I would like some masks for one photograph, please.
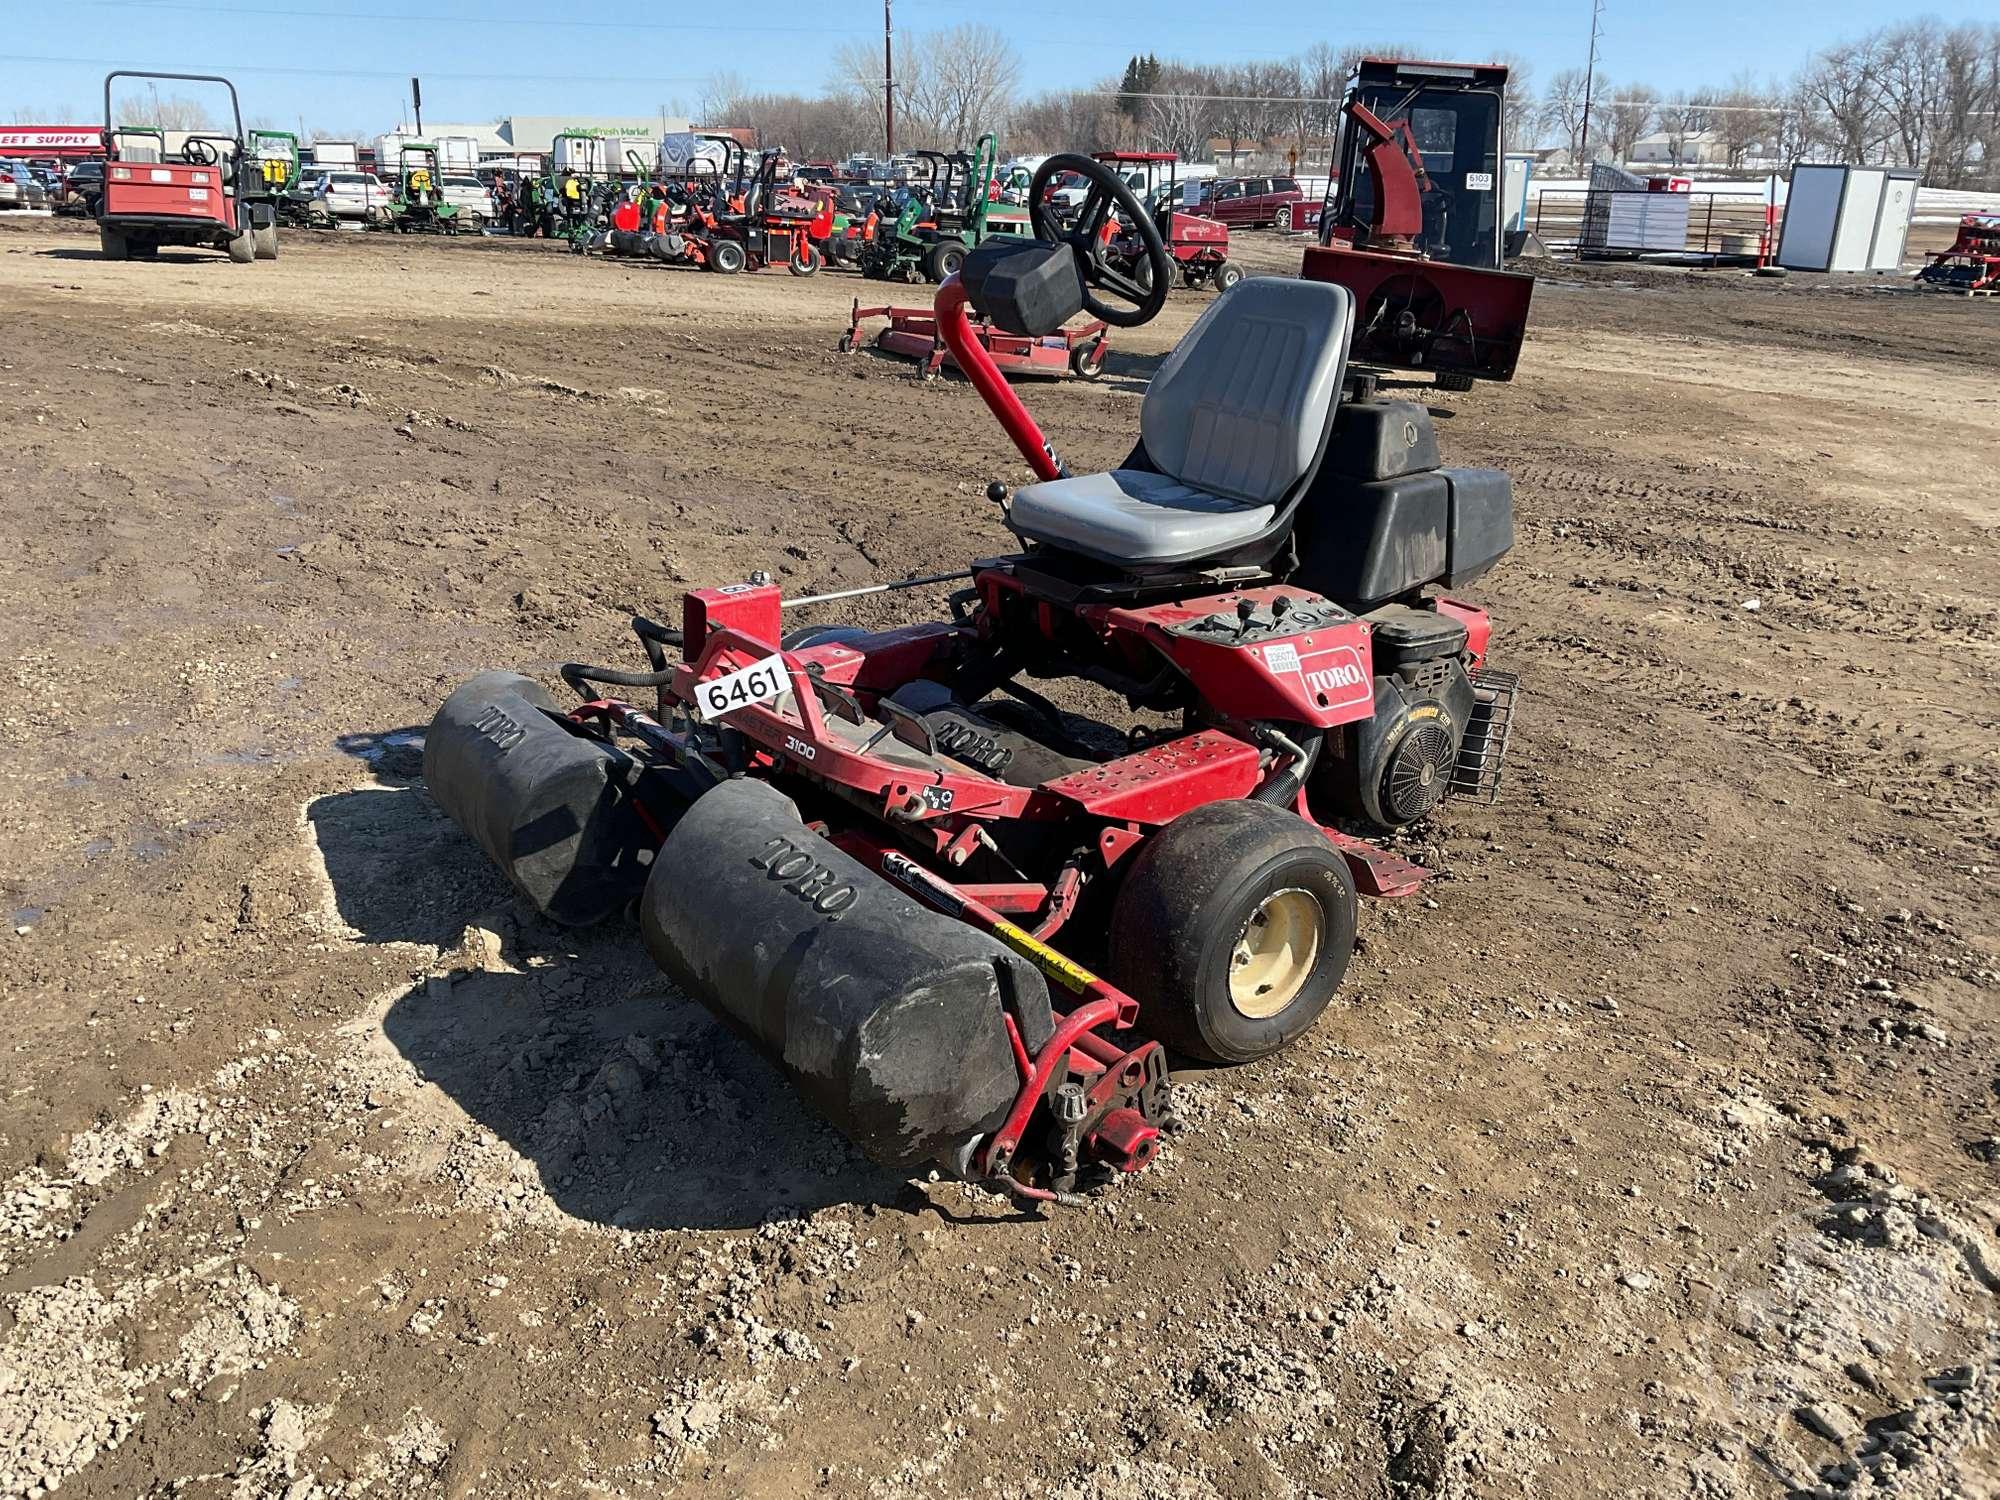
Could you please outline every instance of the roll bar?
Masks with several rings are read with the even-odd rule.
[[[220,84],[228,91],[231,102],[234,131],[233,138],[240,146],[244,138],[239,98],[233,84],[229,79],[215,75],[192,75],[125,70],[117,70],[106,75],[104,87],[104,110],[105,132],[108,137],[114,130],[111,103],[113,82],[119,78]]]

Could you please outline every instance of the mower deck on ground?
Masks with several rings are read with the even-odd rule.
[[[972,324],[972,333],[998,369],[1011,376],[1076,377],[1093,381],[1102,373],[1109,330],[1103,319],[1091,319],[1043,336],[1007,334],[984,319]],[[887,325],[876,333],[871,346],[887,353],[917,360],[921,378],[935,378],[944,367],[960,368],[942,333],[935,308],[861,307],[857,297],[851,310],[850,325],[838,342],[841,352],[852,352],[861,345],[863,323],[885,318]]]
[[[433,795],[544,914],[578,924],[637,908],[642,939],[663,970],[763,1051],[869,1157],[896,1170],[938,1165],[1025,1201],[1065,1198],[1094,1174],[1140,1170],[1156,1155],[1170,1103],[1166,1048],[1215,1063],[1255,1060],[1303,1035],[1337,995],[1355,942],[1356,893],[1406,894],[1426,873],[1350,830],[1402,828],[1454,793],[1491,799],[1500,777],[1516,688],[1487,664],[1488,616],[1449,593],[1485,573],[1512,544],[1511,489],[1504,473],[1442,467],[1425,408],[1379,398],[1346,371],[1355,302],[1341,286],[1252,279],[1213,302],[1152,380],[1127,465],[1107,474],[1070,475],[972,330],[975,314],[1012,337],[1048,338],[1083,311],[1117,327],[1147,322],[1164,304],[1171,261],[1155,225],[1117,175],[1087,157],[1045,161],[1034,185],[1036,241],[994,240],[936,295],[937,332],[1028,463],[1037,482],[988,490],[1022,549],[946,575],[791,601],[765,576],[685,593],[678,628],[633,620],[649,668],[562,667],[583,702],[566,712],[531,678],[490,671],[453,692],[426,734],[425,775]],[[949,619],[872,632],[830,624],[787,630],[783,612],[864,592],[960,581]],[[1141,224],[1153,276],[1144,290],[1105,261],[1103,227],[1115,205]],[[1092,184],[1072,228],[1056,231],[1041,191],[1065,169]]]

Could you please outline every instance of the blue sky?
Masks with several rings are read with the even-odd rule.
[[[101,76],[112,66],[229,73],[243,95],[245,113],[281,125],[377,131],[396,123],[411,71],[423,75],[428,120],[489,120],[506,113],[656,117],[663,105],[693,106],[707,77],[724,68],[760,89],[815,91],[827,80],[829,55],[848,39],[880,41],[880,0],[759,0],[734,7],[602,0],[586,5],[534,0],[62,0],[58,4],[14,7],[0,58],[0,116],[65,107],[86,124],[101,113]],[[1218,63],[1282,56],[1314,42],[1403,41],[1426,56],[1466,58],[1508,49],[1528,59],[1538,80],[1584,60],[1591,0],[1519,0],[1512,5],[1436,0],[1402,9],[1408,24],[1376,24],[1391,6],[1304,5],[1297,0],[1173,0],[1082,6],[1054,0],[898,0],[899,33],[985,20],[1009,36],[1023,59],[1027,89],[1078,85],[1117,71],[1134,50]],[[1995,0],[1900,6],[1852,0],[1680,0],[1607,0],[1600,64],[1609,77],[1672,89],[1724,82],[1739,69],[1784,75],[1828,42],[1925,13],[1954,20],[1992,18]]]

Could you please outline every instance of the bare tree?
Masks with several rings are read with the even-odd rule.
[[[202,102],[178,95],[156,96],[149,90],[130,93],[114,99],[114,123],[151,126],[170,131],[208,131],[216,128],[214,117]]]
[[[1212,95],[1219,92],[1216,78],[1206,70],[1168,62],[1162,66],[1160,91],[1152,97],[1148,123],[1149,135],[1157,148],[1176,152],[1184,161],[1198,161],[1206,154],[1208,141],[1216,132],[1217,110]]]
[[[1638,142],[1652,130],[1659,110],[1659,96],[1650,86],[1634,84],[1615,90],[1603,114],[1604,123],[1603,138],[1607,141],[1612,159],[1620,164],[1631,161]]]
[[[1882,65],[1877,38],[1869,37],[1856,42],[1842,43],[1822,53],[1808,69],[1801,83],[1809,96],[1832,124],[1832,143],[1845,160],[1858,163],[1872,160],[1885,135],[1880,80]]]
[[[1572,68],[1560,71],[1551,78],[1542,98],[1540,109],[1542,134],[1555,136],[1567,149],[1572,161],[1580,167],[1584,165],[1581,159],[1585,118],[1586,78],[1583,70]]]
[[[963,146],[985,131],[1002,125],[1020,75],[1020,59],[1004,35],[994,28],[977,22],[918,36],[913,52],[912,80],[907,88],[900,88],[914,128],[941,146]]]
[[[746,97],[747,91],[740,75],[732,71],[724,70],[710,74],[702,83],[696,111],[698,124],[710,129],[719,129],[738,123],[732,117],[738,101]]]
[[[1795,80],[1784,92],[1771,113],[1771,153],[1778,165],[1808,160],[1821,155],[1827,142],[1826,118],[1803,83]]]
[[[1948,96],[1949,84],[1944,61],[1944,30],[1935,18],[1928,17],[1886,30],[1876,43],[1880,64],[1878,81],[1894,147],[1902,163],[1922,169],[1926,166]]]
[[[1058,151],[1115,149],[1124,136],[1129,121],[1113,99],[1104,97],[1115,89],[1116,80],[1106,80],[1094,90],[1075,90],[1046,93],[1016,106],[1010,121],[1008,146],[1015,151],[1046,153]]]
[[[1773,87],[1759,84],[1746,72],[1740,72],[1713,101],[1711,131],[1729,169],[1736,170],[1752,154],[1768,154],[1773,133]]]
[[[1658,106],[1656,112],[1661,132],[1665,135],[1672,166],[1679,167],[1689,164],[1698,137],[1707,129],[1710,116],[1705,95],[1680,93],[1672,96]]]

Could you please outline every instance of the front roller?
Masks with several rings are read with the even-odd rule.
[[[1046,984],[1033,966],[993,938],[921,906],[865,866],[806,829],[790,799],[766,783],[735,779],[704,794],[683,817],[660,851],[640,907],[641,932],[654,960],[690,994],[758,1046],[823,1115],[874,1161],[900,1172],[935,1164],[962,1170],[971,1142],[1000,1125],[1021,1089],[1008,1019],[1031,1051],[1050,1038],[1053,1021]]]
[[[640,894],[665,823],[676,810],[670,798],[645,796],[646,768],[621,748],[585,733],[562,714],[546,690],[529,678],[506,671],[488,671],[468,680],[444,702],[425,734],[424,777],[433,799],[481,846],[518,890],[546,915],[566,925],[585,925],[621,911]]]

